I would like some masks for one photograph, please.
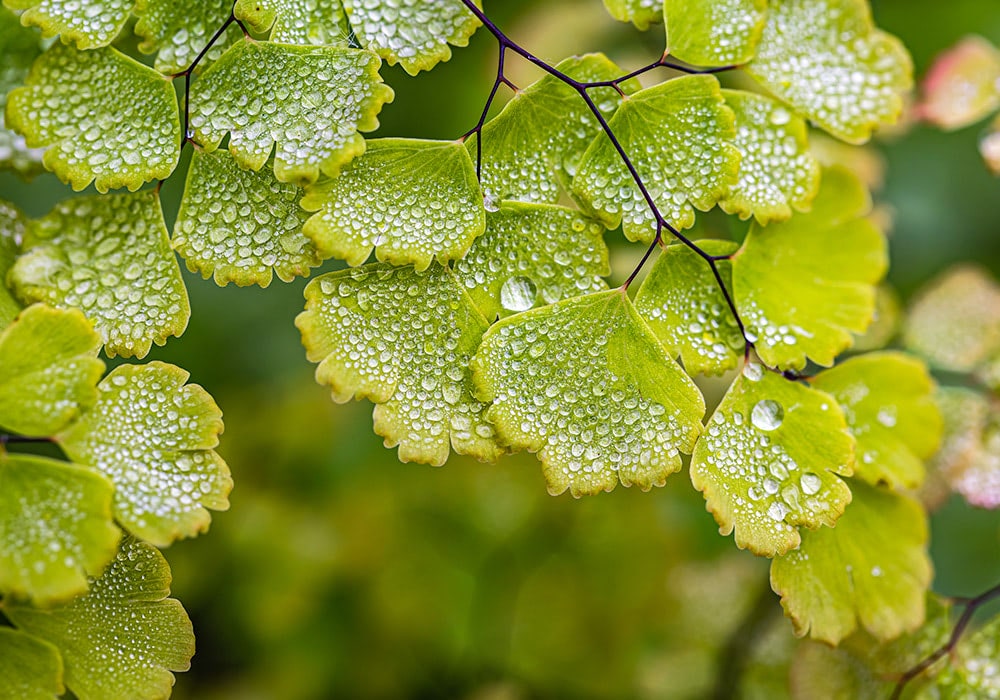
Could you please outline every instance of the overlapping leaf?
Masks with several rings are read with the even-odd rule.
[[[196,140],[209,151],[214,151],[229,132],[229,149],[240,166],[259,171],[274,150],[274,173],[280,181],[303,184],[315,181],[321,173],[336,176],[341,166],[363,152],[366,144],[358,131],[371,131],[379,126],[376,116],[384,103],[391,101],[394,92],[380,81],[378,57],[367,51],[334,47],[296,46],[244,40],[234,45],[193,83],[191,90],[191,125]]]
[[[24,135],[29,147],[48,146],[43,159],[46,167],[78,191],[93,182],[100,193],[123,186],[136,191],[144,182],[168,177],[176,167],[180,148],[180,126],[175,92],[169,78],[111,48],[81,51],[56,43],[36,60],[23,87],[9,93],[6,114],[8,126]]]
[[[185,260],[189,270],[200,272],[206,279],[213,275],[217,284],[223,285],[233,282],[241,286],[256,284],[265,287],[271,283],[273,273],[286,282],[297,276],[307,276],[311,267],[319,266],[321,259],[315,245],[301,232],[308,215],[300,206],[303,191],[295,185],[279,182],[269,167],[256,172],[239,167],[227,150],[208,153],[196,150],[193,156],[172,239],[173,246]]]
[[[4,200],[0,200],[0,330],[7,326],[20,311],[22,306],[12,294],[5,282],[8,272],[13,265],[25,235],[28,219],[18,208]]]
[[[945,129],[957,129],[979,121],[1000,108],[1000,52],[991,43],[979,36],[968,36],[935,60],[923,83],[924,98],[915,110],[920,117]]]
[[[693,383],[655,338],[622,290],[610,290],[571,299],[504,319],[490,328],[472,363],[480,397],[493,402],[486,414],[503,440],[515,448],[539,453],[550,493],[558,494],[568,489],[576,496],[612,490],[617,484],[637,485],[644,490],[664,484],[667,476],[681,468],[681,452],[690,453],[700,432],[705,401]]]
[[[853,342],[851,332],[864,332],[873,317],[876,285],[887,269],[886,243],[882,234],[864,217],[870,210],[870,198],[859,181],[845,169],[825,169],[821,188],[809,213],[796,215],[789,221],[764,227],[753,224],[742,248],[732,257],[733,289],[736,306],[759,355],[766,364],[783,368],[802,368],[808,358],[826,367]]]
[[[485,230],[485,211],[474,165],[464,146],[457,142],[391,138],[369,141],[366,152],[338,177],[311,185],[302,201],[304,209],[315,212],[303,230],[325,257],[339,257],[354,266],[363,264],[375,247],[378,259],[398,265],[413,263],[417,270],[425,270],[435,258],[442,263],[464,256],[475,238]]]
[[[43,218],[33,221],[24,247],[26,252],[14,265],[9,278],[18,296],[28,302],[41,301],[57,307],[81,309],[104,339],[106,352],[112,357],[116,355],[145,357],[153,342],[162,346],[170,336],[179,336],[186,327],[190,313],[187,295],[176,259],[170,246],[158,195],[154,190],[130,194],[124,193],[73,199],[62,202]]]
[[[223,429],[221,413],[212,398],[199,385],[186,385],[189,374],[176,366],[153,362],[146,365],[120,365],[99,384],[96,404],[57,438],[72,461],[94,467],[115,485],[114,510],[117,520],[132,533],[159,546],[164,546],[181,537],[193,536],[207,529],[211,517],[206,509],[226,510],[232,482],[227,465],[213,450]]]
[[[705,496],[708,508],[714,515],[723,535],[734,531],[737,545],[764,556],[778,556],[800,545],[800,525],[814,530],[821,525],[833,526],[851,500],[851,491],[837,475],[849,476],[852,472],[854,443],[838,405],[831,395],[785,379],[751,362],[734,382],[713,415],[695,449],[691,463],[691,481]]]
[[[64,693],[62,660],[56,648],[48,643],[8,627],[0,627],[0,697],[15,698],[22,700],[53,700]]]
[[[287,44],[310,45],[347,46],[349,33],[343,7],[340,0],[236,0],[234,12],[235,16],[246,23],[256,32],[262,33],[269,31],[268,37],[270,41]]]
[[[374,431],[385,438],[386,447],[399,446],[399,459],[441,465],[448,459],[450,445],[458,452],[490,461],[501,453],[494,440],[494,431],[483,416],[485,405],[474,397],[468,364],[488,325],[450,270],[435,264],[422,274],[411,267],[397,268],[377,262],[360,268],[327,274],[312,281],[306,289],[307,308],[296,320],[310,361],[320,363],[316,372],[317,382],[330,385],[334,399],[342,403],[354,397],[371,399],[376,405],[374,412]]]
[[[3,0],[5,6],[13,10],[23,10],[21,21],[25,26],[32,25],[39,27],[46,38],[59,35],[66,44],[71,41],[80,49],[90,49],[107,46],[115,39],[127,21],[135,0],[75,0],[71,2],[64,0]]]
[[[716,204],[736,181],[741,156],[733,143],[736,134],[733,112],[726,106],[717,80],[711,75],[694,75],[671,80],[635,93],[619,107],[609,123],[619,142],[630,157],[648,192],[666,221],[677,229],[689,228],[694,222],[694,208],[707,210]],[[598,136],[585,152],[572,186],[573,192],[612,229],[621,223],[625,234],[630,240],[652,241],[656,230],[655,219],[644,197],[611,141]]]
[[[667,37],[667,53],[691,64],[702,66],[725,66],[745,63],[753,57],[764,28],[766,18],[767,0],[666,0],[664,9]]]
[[[175,74],[186,70],[228,18],[233,8],[233,0],[136,0],[135,14],[138,18],[135,27],[135,33],[144,40],[138,47],[145,53],[156,53],[155,69],[167,74]],[[217,41],[202,60],[201,67],[207,62],[217,60],[225,48],[239,33],[234,29],[230,29],[227,35]]]
[[[617,19],[624,22],[632,22],[639,30],[647,30],[651,24],[663,21],[663,9],[661,0],[604,0],[605,6],[610,14]]]
[[[5,8],[0,6],[0,170],[11,170],[24,177],[30,177],[45,171],[42,162],[43,150],[28,147],[23,137],[7,128],[4,114],[9,91],[23,84],[32,63],[42,50],[37,33],[21,25],[17,16]]]

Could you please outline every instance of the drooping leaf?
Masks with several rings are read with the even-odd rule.
[[[31,599],[36,604],[46,605],[66,600],[87,590],[87,576],[98,576],[115,555],[121,534],[112,521],[111,504],[113,487],[105,478],[85,468],[45,458],[26,455],[7,455],[0,452],[0,590],[5,595]]]
[[[299,46],[244,40],[236,43],[191,85],[191,125],[196,140],[208,151],[216,150],[226,134],[230,134],[229,149],[240,166],[259,171],[274,150],[274,173],[280,181],[307,184],[316,180],[321,172],[336,177],[342,165],[364,152],[365,143],[358,131],[370,131],[378,127],[377,115],[384,103],[392,101],[393,91],[378,76],[379,59],[370,52],[346,48]]]
[[[166,74],[175,74],[187,70],[194,60],[228,18],[233,8],[233,0],[136,0],[135,14],[138,18],[134,32],[143,39],[138,48],[145,53],[156,53],[154,65],[157,70]],[[199,65],[203,67],[206,62],[217,60],[225,49],[239,34],[233,27],[215,43]]]
[[[422,272],[435,258],[442,263],[464,256],[474,239],[483,232],[485,225],[483,198],[472,161],[464,146],[459,142],[391,138],[368,141],[366,152],[337,177],[310,185],[301,205],[313,214],[303,230],[324,256],[342,258],[353,266],[363,264],[375,247],[378,259],[397,265],[411,263]]]
[[[483,399],[493,402],[486,414],[504,441],[514,448],[538,452],[550,492],[555,495],[569,489],[574,496],[610,491],[620,482],[626,486],[635,484],[644,490],[664,484],[667,476],[681,468],[680,452],[690,453],[700,432],[705,401],[693,383],[659,343],[620,288],[578,297],[501,320],[487,332],[472,364],[478,392]]]
[[[923,462],[934,454],[940,445],[942,433],[942,418],[933,397],[935,387],[925,365],[916,359],[898,352],[885,352],[857,356],[817,375],[811,381],[813,386],[833,395],[843,410],[850,431],[857,441],[855,476],[871,484],[885,483],[896,489],[914,489],[923,482],[925,472]]]
[[[177,262],[170,245],[157,191],[149,190],[132,194],[122,193],[72,199],[58,204],[48,215],[32,222],[24,248],[26,252],[15,263],[9,277],[17,295],[27,302],[41,301],[57,307],[81,309],[104,339],[105,350],[111,358],[116,355],[144,357],[153,343],[163,345],[170,336],[179,336],[186,327],[190,313],[187,295]]]
[[[12,294],[5,282],[8,272],[13,265],[25,235],[28,221],[26,216],[14,205],[0,198],[0,330],[7,326],[21,310],[22,306]]]
[[[902,309],[898,294],[889,284],[883,283],[877,287],[874,315],[874,319],[865,333],[856,336],[852,349],[856,352],[879,350],[885,347],[897,336],[902,320]]]
[[[79,311],[56,310],[42,305],[35,305],[26,309],[0,335],[0,426],[7,430],[30,436],[50,436],[65,426],[96,399],[96,387],[105,365],[96,356],[102,342],[90,324]]]
[[[197,384],[186,385],[189,374],[180,368],[159,362],[143,365],[120,365],[99,384],[96,404],[57,438],[72,461],[90,466],[106,476],[115,485],[114,510],[117,520],[133,534],[159,546],[164,546],[181,537],[191,537],[207,529],[211,518],[206,509],[227,510],[232,481],[227,465],[213,450],[223,427],[221,413],[209,394]]]
[[[127,21],[135,0],[76,0],[69,2],[65,0],[3,0],[4,5],[13,10],[23,10],[20,21],[26,26],[32,25],[41,28],[43,36],[52,37],[59,35],[64,43],[73,42],[78,49],[91,49],[107,46],[115,39]]]
[[[701,66],[722,66],[742,64],[752,59],[764,28],[766,18],[767,0],[666,0],[664,14],[666,25],[668,54],[691,64]]]
[[[38,33],[21,25],[17,16],[5,8],[0,6],[0,170],[10,170],[27,179],[46,170],[42,164],[43,150],[28,147],[23,137],[7,128],[4,114],[6,107],[8,93],[16,87],[23,85],[31,64],[42,51]]]
[[[270,284],[273,272],[286,283],[297,276],[308,276],[310,268],[320,265],[321,259],[314,244],[301,232],[308,215],[300,206],[303,191],[295,185],[279,182],[269,167],[256,172],[241,168],[226,149],[208,153],[196,150],[193,156],[171,242],[191,271],[200,272],[206,279],[212,275],[218,285],[234,282],[241,286],[256,284],[265,287]]]
[[[675,79],[637,92],[625,100],[608,122],[643,181],[650,195],[666,221],[677,229],[689,228],[694,222],[694,208],[708,210],[722,198],[737,179],[740,155],[733,142],[736,133],[733,112],[726,106],[717,80],[711,75],[694,75]],[[573,192],[612,229],[622,224],[625,235],[631,240],[651,241],[656,231],[655,219],[639,189],[611,141],[599,135],[585,152],[572,186]]]
[[[18,628],[55,646],[61,654],[65,665],[65,683],[79,700],[128,700],[139,697],[167,698],[174,680],[172,672],[188,670],[194,650],[194,638],[190,620],[178,601],[166,597],[169,593],[170,573],[166,560],[153,546],[125,537],[115,558],[100,577],[91,581],[90,593],[61,608],[43,610],[15,605],[6,606],[4,611]]]
[[[964,38],[954,46],[936,58],[923,83],[923,100],[916,108],[917,114],[922,118],[944,129],[957,129],[979,121],[1000,108],[1000,51],[984,38],[972,35]]]
[[[604,0],[605,7],[614,18],[624,22],[632,22],[639,29],[645,31],[652,24],[663,21],[663,3],[659,0]]]
[[[735,367],[743,352],[744,340],[708,263],[687,246],[677,243],[664,249],[640,288],[636,298],[636,308],[664,346],[675,356],[679,356],[689,374],[720,374]],[[735,242],[719,240],[702,240],[695,243],[708,255],[729,255],[739,246]],[[731,267],[728,261],[721,260],[716,263],[725,283],[731,289]]]
[[[399,64],[411,76],[422,70],[429,70],[439,63],[451,59],[451,46],[464,47],[480,24],[479,20],[467,9],[461,0],[342,0],[352,28],[362,46],[384,58],[391,65]],[[474,0],[477,7],[481,6],[480,0]]]
[[[724,536],[734,531],[736,544],[763,556],[777,556],[797,547],[801,540],[799,526],[815,529],[822,525],[833,527],[851,499],[851,491],[839,477],[852,474],[854,443],[838,405],[831,395],[785,379],[750,362],[726,393],[695,448],[691,463],[691,479],[696,488],[705,494],[707,509],[714,515]]]
[[[63,681],[63,663],[57,649],[49,643],[8,627],[0,627],[0,697],[15,698],[22,700],[54,700],[65,692]]]
[[[861,183],[846,170],[835,168],[823,172],[822,186],[809,213],[799,214],[786,222],[763,226],[753,223],[742,247],[732,258],[734,296],[737,308],[758,354],[766,364],[784,369],[804,367],[807,358],[826,366],[854,341],[850,332],[863,332],[871,321],[875,302],[875,286],[887,269],[886,243],[882,234],[864,217],[870,209],[870,198]]]
[[[81,51],[56,43],[35,61],[23,87],[9,93],[6,113],[7,125],[25,136],[27,145],[33,147],[48,146],[43,158],[45,166],[76,190],[82,190],[92,182],[100,193],[125,186],[134,191],[147,181],[167,178],[176,167],[180,150],[180,125],[175,91],[169,78],[111,48]]]
[[[256,32],[263,33],[270,30],[268,39],[276,43],[306,45],[321,45],[347,47],[349,31],[341,0],[236,0],[234,12],[235,16],[246,23]]]
[[[752,214],[757,222],[763,225],[771,221],[783,221],[792,216],[792,210],[804,211],[808,209],[820,186],[820,166],[808,149],[806,122],[793,115],[781,104],[767,97],[737,90],[722,90],[727,104],[735,112],[737,128],[735,144],[741,155],[739,178],[719,204],[723,210],[747,220]]]
[[[603,240],[604,227],[574,210],[554,205],[517,203],[502,204],[498,211],[486,214],[486,233],[476,240],[468,253],[454,264],[455,274],[465,287],[474,303],[487,319],[527,310],[538,305],[552,303],[574,296],[608,288],[603,277],[609,274],[608,252]]]
[[[1000,657],[1000,617],[994,616],[993,618],[959,644],[957,649],[951,656],[951,663],[932,683],[933,693],[928,693],[928,697],[940,698],[944,700],[973,700],[978,698],[989,699],[1000,697],[1000,666],[997,661]]]
[[[494,440],[494,432],[483,416],[485,405],[474,397],[468,363],[488,325],[450,270],[436,264],[423,272],[376,263],[360,268],[331,273],[313,280],[306,288],[307,308],[296,320],[310,361],[320,363],[315,373],[318,383],[330,385],[334,400],[344,402],[354,398],[368,398],[377,404],[374,411],[374,428],[388,447],[399,445],[399,459],[441,465],[449,458],[449,443],[457,452],[492,461],[501,453]]]
[[[864,143],[878,126],[893,123],[902,111],[904,93],[912,86],[912,66],[909,54],[897,38],[874,27],[867,0],[770,0],[766,26],[755,57],[748,67],[749,72],[771,91],[813,122],[836,137],[851,143]]]

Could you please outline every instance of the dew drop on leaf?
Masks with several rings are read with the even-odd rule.
[[[765,399],[756,403],[751,413],[751,421],[756,428],[766,431],[772,431],[780,427],[784,416],[784,411],[781,405],[773,400]]]
[[[508,278],[501,288],[500,295],[501,303],[504,309],[514,312],[526,311],[534,306],[537,293],[537,288],[530,278],[522,276],[516,276]]]

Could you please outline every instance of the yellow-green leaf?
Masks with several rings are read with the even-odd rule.
[[[138,18],[133,31],[143,39],[138,48],[146,54],[156,53],[154,65],[157,70],[167,74],[175,74],[187,70],[215,34],[228,18],[233,8],[233,0],[136,0],[135,14]],[[199,64],[201,69],[209,62],[217,60],[225,49],[239,34],[237,28],[233,27],[223,36],[218,39]]]
[[[767,0],[666,0],[664,12],[667,36],[667,53],[688,63],[700,66],[725,66],[745,63],[753,57],[764,28],[766,18]]]
[[[10,130],[6,124],[5,112],[8,92],[23,84],[33,62],[42,51],[40,37],[37,32],[20,24],[18,16],[4,7],[0,7],[0,88],[0,170],[10,170],[27,179],[45,171],[42,161],[44,150],[36,148],[29,148],[22,136]]]
[[[13,265],[18,254],[25,235],[28,223],[27,217],[14,205],[0,198],[0,330],[7,326],[21,310],[22,306],[12,294],[6,283],[7,274]]]
[[[644,31],[652,24],[663,21],[663,5],[662,0],[604,0],[605,7],[612,16],[622,22],[632,22],[639,29]]]
[[[307,45],[348,46],[349,31],[343,7],[340,0],[236,0],[234,12],[235,16],[246,23],[257,33],[269,32],[268,39],[277,43]]]
[[[984,38],[975,35],[966,37],[935,60],[922,85],[924,96],[916,111],[921,118],[945,129],[958,129],[979,121],[1000,108],[1000,51]]]
[[[49,643],[5,626],[0,628],[0,697],[22,700],[54,700],[65,692],[63,681],[63,663],[57,649]]]
[[[114,40],[127,22],[136,0],[3,0],[5,6],[13,10],[23,10],[20,21],[26,26],[38,26],[46,38],[58,35],[66,43],[74,42],[78,49],[92,49],[106,46]]]

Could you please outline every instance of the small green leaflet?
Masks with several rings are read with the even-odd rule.
[[[688,63],[700,66],[725,66],[741,64],[752,59],[764,28],[766,18],[767,0],[666,0],[664,10],[667,38],[667,54]]]
[[[0,542],[0,590],[6,596],[31,599],[35,604],[46,605],[65,600],[87,591],[87,576],[98,576],[115,555],[122,532],[112,522],[111,503],[113,488],[110,482],[86,468],[44,458],[26,455],[10,455],[0,452]]]
[[[104,369],[104,364],[96,356],[102,341],[80,312],[57,310],[40,304],[28,308],[0,333],[0,427],[19,434],[40,437],[50,436],[65,426],[96,399],[95,387]]]
[[[207,529],[211,518],[206,509],[227,510],[232,481],[227,465],[213,450],[223,427],[221,413],[212,398],[199,385],[184,385],[190,375],[180,368],[159,362],[144,365],[120,365],[98,385],[98,398],[94,406],[56,438],[72,461],[91,466],[109,478],[115,487],[114,510],[117,520],[133,534],[159,546],[164,546],[181,537],[191,537]]]
[[[910,56],[898,39],[874,27],[867,0],[770,0],[767,23],[755,56],[747,70],[766,87],[806,117],[831,134],[850,143],[864,143],[876,127],[894,122],[902,111],[904,94],[912,87],[912,68]]]
[[[273,272],[286,283],[297,276],[308,276],[310,268],[320,265],[321,259],[314,245],[301,231],[308,215],[299,205],[304,191],[295,185],[279,182],[270,167],[255,172],[241,168],[226,149],[210,153],[195,149],[173,234],[172,244],[192,271],[200,272],[206,279],[212,275],[218,285],[234,282],[241,286],[256,284],[265,287],[270,284]]]
[[[269,31],[268,39],[273,42],[287,44],[307,45],[348,46],[349,32],[341,0],[236,0],[234,12],[236,18],[245,22],[256,32],[262,33]]]
[[[978,122],[997,110],[1000,106],[1000,52],[990,42],[979,36],[972,35],[963,38],[958,44],[936,58],[922,85],[923,99],[915,109],[918,117],[945,129],[958,129]]]
[[[11,270],[10,281],[18,296],[27,302],[41,301],[57,307],[81,309],[104,339],[106,354],[145,357],[153,342],[162,346],[170,336],[179,336],[186,327],[190,313],[187,295],[176,259],[170,246],[158,194],[154,189],[131,194],[121,193],[65,200],[41,219],[32,221],[24,247],[25,251]]]
[[[450,269],[436,264],[424,272],[377,263],[323,275],[306,286],[307,309],[296,319],[310,361],[320,363],[316,371],[317,382],[331,386],[334,401],[344,402],[354,398],[369,398],[375,403],[374,428],[389,448],[399,444],[399,460],[442,465],[449,457],[449,444],[459,453],[490,461],[502,454],[494,439],[494,431],[483,416],[485,405],[474,397],[468,364],[488,325]]]
[[[240,40],[194,82],[191,89],[191,126],[196,140],[208,151],[217,150],[226,133],[230,133],[229,149],[240,166],[259,171],[274,150],[274,172],[279,181],[303,184],[314,182],[321,173],[336,177],[342,165],[364,152],[365,143],[358,131],[371,131],[378,127],[377,115],[384,103],[392,101],[393,91],[380,80],[378,57],[367,51],[346,48],[299,46]]]
[[[788,221],[763,227],[754,222],[741,249],[732,257],[733,289],[736,306],[760,358],[767,364],[782,369],[802,369],[808,358],[826,367],[832,364],[835,357],[853,342],[851,332],[862,333],[871,321],[875,302],[875,286],[887,269],[887,246],[883,235],[864,216],[870,211],[870,199],[862,184],[848,170],[834,168],[823,171],[822,185],[809,213],[799,214]]]
[[[35,61],[23,87],[9,93],[6,114],[8,126],[25,136],[27,145],[33,147],[48,146],[43,159],[45,166],[76,190],[82,190],[92,182],[100,193],[125,186],[134,191],[147,181],[167,178],[176,167],[180,149],[180,127],[176,95],[170,79],[111,48],[81,51],[56,43]]]
[[[0,330],[7,326],[22,309],[21,305],[14,297],[5,282],[8,272],[13,265],[25,235],[28,219],[16,206],[0,198]]]
[[[412,76],[423,70],[429,70],[440,62],[449,60],[451,56],[450,46],[465,47],[481,22],[458,0],[342,0],[352,28],[362,46],[386,59],[390,65],[398,64]],[[481,6],[480,0],[474,0],[477,7]]]
[[[645,31],[651,24],[663,21],[663,4],[661,0],[604,0],[605,7],[614,18],[624,22],[632,22],[639,29]]]
[[[79,700],[130,700],[134,698],[164,698],[169,696],[174,680],[172,672],[188,670],[194,650],[194,637],[190,620],[179,602],[169,598],[170,573],[166,560],[153,546],[125,537],[115,558],[100,577],[91,581],[90,593],[63,607],[45,611],[13,604],[5,606],[4,612],[19,629],[51,644],[59,650],[65,663],[65,683]]]
[[[678,243],[665,247],[636,295],[636,308],[663,345],[675,356],[679,355],[687,372],[692,375],[700,373],[717,375],[735,367],[743,353],[745,343],[742,335],[708,262],[687,246]],[[695,243],[704,252],[710,255],[729,255],[739,246],[735,242],[718,240],[703,240]],[[724,259],[715,262],[727,286],[731,289],[731,264]]]
[[[717,79],[709,74],[680,77],[637,92],[625,100],[608,123],[635,167],[664,219],[676,229],[688,228],[694,224],[694,207],[706,211],[724,197],[737,178],[740,155],[733,142],[736,134],[733,111],[726,106]],[[628,240],[650,242],[657,231],[654,216],[613,144],[603,136],[598,136],[586,150],[572,185],[573,193],[611,229],[621,224]]]
[[[228,18],[233,8],[233,0],[136,0],[135,14],[138,18],[134,32],[143,39],[138,48],[146,54],[156,53],[155,69],[166,74],[175,74],[186,70]],[[233,27],[227,34],[216,42],[199,65],[203,68],[207,62],[217,60],[224,50],[238,35],[238,31]]]
[[[24,10],[20,21],[26,26],[33,25],[39,27],[46,38],[58,35],[66,43],[73,42],[78,49],[91,49],[107,46],[115,39],[127,22],[135,0],[77,0],[70,2],[63,0],[3,0],[4,5],[13,10]]]
[[[64,693],[62,660],[56,648],[48,643],[3,625],[0,629],[0,697],[15,698],[22,700],[53,700]]]
[[[604,227],[582,215],[579,211],[548,204],[528,204],[511,202],[486,215],[486,233],[475,241],[468,254],[454,263],[455,274],[466,288],[473,302],[487,319],[527,310],[541,304],[553,303],[580,294],[607,289],[603,277],[609,274],[608,251],[603,239]]]
[[[694,486],[705,494],[707,509],[713,513],[724,536],[735,530],[736,545],[764,556],[777,556],[797,547],[800,541],[799,525],[814,529],[822,525],[833,527],[851,499],[851,491],[837,475],[849,476],[852,472],[854,443],[836,401],[826,393],[789,381],[755,363],[748,363],[727,392],[697,444],[691,462],[691,478]]]
[[[577,497],[611,490],[620,482],[626,486],[635,484],[644,490],[664,484],[667,476],[681,468],[681,452],[690,453],[699,434],[705,409],[701,393],[651,333],[621,288],[577,297],[501,320],[488,331],[472,363],[478,393],[484,401],[492,401],[486,416],[496,427],[501,439],[514,448],[538,452],[550,493],[556,495],[568,489]]]
[[[834,528],[803,533],[801,547],[772,561],[771,586],[782,598],[782,605],[792,620],[797,633],[836,645],[860,625],[876,638],[883,641],[896,638],[905,631],[912,631],[924,622],[924,597],[933,574],[927,551],[928,526],[925,512],[918,502],[909,497],[852,480],[850,484],[853,499]]]
[[[303,230],[325,257],[339,257],[354,266],[364,263],[375,248],[378,259],[397,265],[411,263],[422,272],[435,258],[442,263],[464,256],[474,239],[485,230],[485,213],[483,200],[474,165],[464,146],[460,142],[391,138],[368,141],[367,150],[338,176],[309,186],[301,205],[313,214]]]
[[[924,363],[898,352],[883,352],[854,357],[815,376],[810,382],[815,387],[832,395],[842,408],[850,431],[857,441],[855,476],[871,484],[885,483],[896,489],[916,489],[924,480],[924,461],[936,452],[941,442],[942,418],[933,398],[934,384]]]
[[[1000,669],[997,661],[1000,656],[1000,617],[994,616],[991,620],[962,642],[950,656],[951,664],[932,682],[933,694],[928,693],[926,697],[941,698],[947,700],[975,700],[979,698],[1000,698]]]
[[[864,334],[856,336],[852,349],[856,352],[865,352],[884,348],[895,338],[899,330],[902,319],[901,303],[897,292],[886,282],[877,287],[874,315],[873,321]]]
[[[28,147],[23,137],[7,128],[5,114],[8,93],[16,87],[23,85],[31,65],[42,49],[37,31],[21,25],[18,16],[0,5],[0,170],[10,170],[27,179],[45,171],[42,164],[43,150]]]

